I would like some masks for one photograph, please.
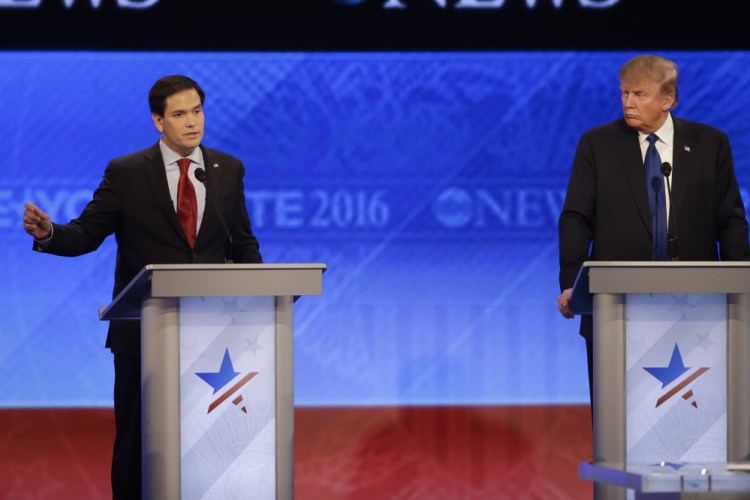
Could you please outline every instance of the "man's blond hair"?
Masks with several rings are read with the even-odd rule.
[[[640,80],[646,78],[659,84],[661,93],[665,95],[674,95],[673,109],[678,103],[678,88],[677,84],[678,74],[678,68],[675,62],[664,57],[652,55],[639,55],[626,62],[621,68],[619,74],[619,79],[621,83],[628,82],[635,82]]]

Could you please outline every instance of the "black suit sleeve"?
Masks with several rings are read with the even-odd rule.
[[[79,217],[66,224],[53,224],[53,236],[45,246],[34,245],[36,250],[63,256],[77,256],[96,250],[106,238],[117,230],[120,220],[121,198],[121,185],[118,179],[118,170],[112,161],[106,169],[101,183]]]
[[[748,226],[744,208],[735,174],[732,155],[728,137],[722,133],[720,137],[720,142],[717,152],[715,177],[716,181],[715,189],[716,211],[716,223],[718,230],[717,239],[719,243],[721,260],[750,260],[748,244]]]
[[[589,257],[590,249],[594,233],[594,226],[597,180],[594,157],[588,137],[585,133],[581,138],[577,147],[565,200],[558,224],[559,236],[559,249],[560,269],[559,282],[561,291],[572,287],[581,266]]]

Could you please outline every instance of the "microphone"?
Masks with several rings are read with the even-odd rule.
[[[205,170],[199,166],[194,172],[195,178],[203,184],[206,188],[206,193],[217,213],[228,240],[228,246],[225,255],[225,263],[232,263],[232,247],[233,243],[231,234],[219,208],[210,191],[207,184],[207,178]]]
[[[668,256],[670,261],[680,261],[677,252],[677,235],[676,220],[674,214],[674,207],[672,203],[671,185],[669,180],[672,169],[670,162],[663,162],[661,166],[661,173],[665,176],[667,185],[667,190],[670,202],[669,221],[672,228],[672,234],[670,235],[668,230]]]

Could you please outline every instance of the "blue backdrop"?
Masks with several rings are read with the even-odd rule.
[[[297,304],[295,358],[296,401],[301,405],[566,403],[588,401],[584,346],[577,334],[577,321],[565,321],[557,314],[557,221],[578,136],[586,129],[621,116],[617,70],[632,53],[346,53],[328,54],[32,52],[0,52],[0,136],[5,146],[0,157],[0,253],[0,406],[110,406],[113,362],[104,345],[106,325],[97,321],[97,309],[110,301],[115,247],[109,240],[95,253],[73,259],[35,254],[20,223],[23,201],[34,201],[61,223],[77,216],[92,194],[109,159],[157,142],[145,95],[157,77],[180,72],[196,78],[207,93],[205,144],[234,154],[245,162],[248,207],[266,262],[326,262],[323,297],[307,297]],[[680,104],[675,115],[712,124],[730,134],[741,188],[750,187],[750,126],[746,116],[750,52],[733,53],[666,53],[681,66]]]

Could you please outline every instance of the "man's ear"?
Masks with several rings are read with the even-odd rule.
[[[163,118],[162,116],[155,112],[153,113],[152,114],[152,119],[154,123],[155,126],[160,133],[163,133],[163,123],[162,125]]]
[[[671,110],[674,106],[675,100],[675,95],[673,94],[665,94],[662,99],[663,105],[663,111],[667,111]]]

